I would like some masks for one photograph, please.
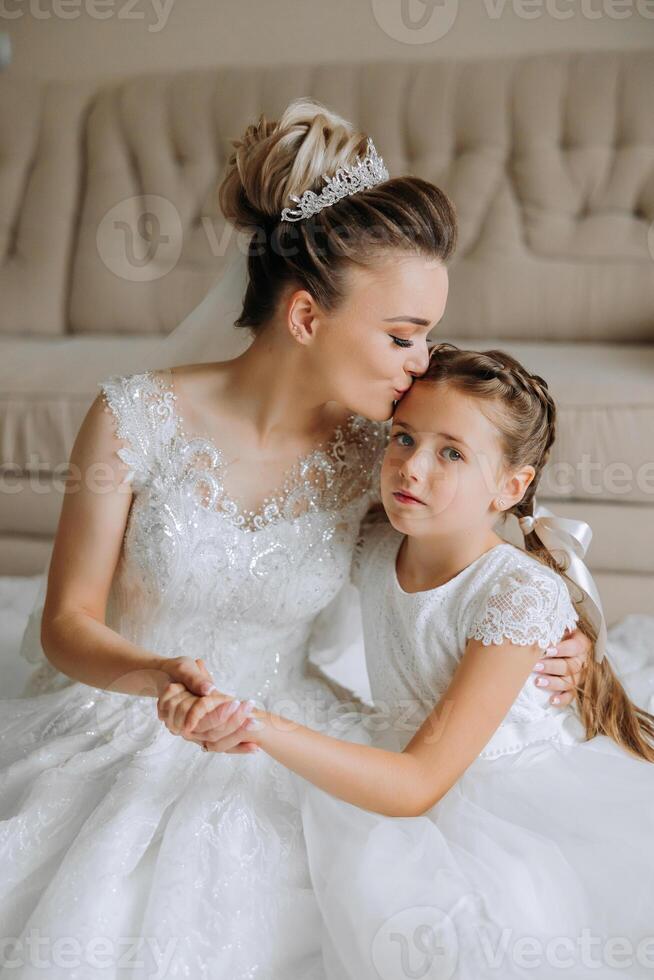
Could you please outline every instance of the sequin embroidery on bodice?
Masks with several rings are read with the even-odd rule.
[[[171,369],[161,369],[153,377],[161,387],[163,400],[170,403],[176,440],[185,450],[189,476],[193,474],[196,488],[204,506],[210,509],[218,509],[237,526],[249,531],[260,530],[273,521],[292,519],[318,507],[336,509],[347,503],[346,494],[347,482],[337,479],[348,467],[346,448],[355,430],[365,419],[350,413],[345,422],[336,426],[331,437],[296,459],[284,475],[280,486],[264,498],[263,505],[255,510],[240,507],[237,501],[230,496],[225,487],[224,474],[228,465],[224,452],[210,435],[188,435],[178,408]],[[361,491],[357,481],[351,481],[350,490],[355,496]]]

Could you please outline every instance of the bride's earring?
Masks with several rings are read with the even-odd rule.
[[[503,498],[499,498],[497,501],[497,505],[499,509],[503,509],[504,507],[504,503],[505,503]]]

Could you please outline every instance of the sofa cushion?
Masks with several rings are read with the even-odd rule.
[[[94,87],[92,82],[39,81],[3,76],[0,92],[0,307],[0,335],[60,335],[67,330],[71,266],[83,165],[80,133],[83,127],[86,105]]]
[[[75,437],[85,414],[99,391],[97,383],[112,374],[136,371],[137,365],[154,366],[151,362],[160,346],[160,338],[69,337],[53,340],[0,338],[0,466],[11,471],[64,473]]]

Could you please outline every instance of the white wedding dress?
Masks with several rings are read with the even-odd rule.
[[[486,980],[519,977],[611,980],[654,977],[654,764],[630,756],[605,735],[587,741],[575,708],[551,706],[547,689],[537,687],[531,675],[491,740],[448,793],[427,814],[413,818],[391,818],[354,807],[297,778],[314,889],[321,908],[326,975],[331,980]],[[567,627],[574,627],[577,616],[562,578],[508,541],[495,546],[438,589],[405,593],[396,575],[396,557],[404,535],[372,516],[363,522],[353,564],[353,579],[360,589],[368,673],[375,707],[364,719],[343,715],[343,739],[402,751],[448,687],[470,635],[489,645],[507,637],[517,644],[539,643],[543,649],[559,641]],[[654,617],[632,616],[610,631],[608,649],[615,668],[639,706],[654,711]]]
[[[13,938],[12,954],[4,947],[2,977],[79,980],[156,977],[225,980],[306,980],[322,977],[319,918],[308,870],[301,821],[291,774],[261,752],[248,756],[203,753],[199,746],[169,733],[157,716],[155,699],[99,690],[61,675],[42,656],[23,698],[0,701],[0,936]],[[262,701],[268,707],[328,731],[340,693],[307,661],[336,646],[351,603],[350,563],[361,520],[372,502],[389,425],[351,415],[328,441],[298,460],[260,514],[245,513],[225,492],[222,480],[225,461],[218,444],[184,435],[168,368],[111,377],[100,385],[124,446],[118,453],[127,464],[134,496],[106,613],[106,623],[126,638],[164,656],[202,657],[220,689]],[[37,648],[38,623],[31,622],[33,651]]]

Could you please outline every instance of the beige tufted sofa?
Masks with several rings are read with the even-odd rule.
[[[46,566],[62,498],[63,474],[76,432],[102,378],[152,360],[157,342],[205,295],[224,260],[216,189],[230,141],[263,111],[272,119],[292,97],[315,95],[371,133],[392,174],[411,172],[440,184],[456,202],[460,218],[461,244],[451,270],[450,300],[439,336],[479,348],[501,344],[549,380],[560,404],[560,438],[543,485],[542,501],[562,514],[588,519],[596,532],[589,556],[611,622],[628,612],[654,611],[654,64],[654,51],[564,53],[515,59],[326,65],[280,69],[224,69],[142,76],[104,86],[6,81],[0,89],[0,233],[4,260],[0,272],[0,574],[33,574]],[[141,196],[154,218],[139,244],[128,228]],[[226,357],[235,353],[233,340],[226,340]]]

